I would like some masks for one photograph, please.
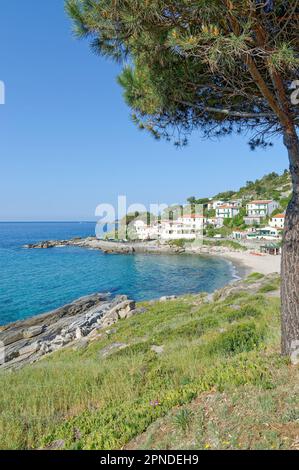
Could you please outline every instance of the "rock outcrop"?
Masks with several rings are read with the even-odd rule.
[[[214,292],[206,296],[205,299],[206,302],[222,301],[228,297],[233,295],[240,296],[243,292],[248,293],[252,295],[258,295],[265,286],[273,286],[273,289],[270,288],[269,291],[265,291],[264,294],[271,297],[275,296],[279,296],[280,290],[280,277],[278,273],[274,273],[255,279],[250,277],[233,282]],[[236,310],[240,309],[239,305],[234,304],[230,307]]]
[[[118,296],[113,298],[108,294],[94,294],[77,300],[54,311],[10,324],[2,328],[0,332],[0,369],[17,368],[36,361],[45,355],[58,350],[73,343],[79,347],[83,340],[86,344],[101,335],[101,330],[114,324],[120,319],[127,318],[134,315],[135,303],[124,296]]]
[[[162,243],[155,241],[144,242],[140,241],[132,242],[110,241],[99,239],[95,237],[88,237],[86,238],[76,238],[68,240],[56,240],[42,241],[38,243],[25,245],[24,248],[31,249],[46,249],[69,246],[87,248],[89,249],[100,250],[104,253],[111,254],[131,254],[138,253],[161,254],[177,254],[184,253],[186,249],[174,246],[171,246],[166,243]]]

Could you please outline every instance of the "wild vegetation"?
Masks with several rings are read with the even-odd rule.
[[[257,199],[273,199],[282,204],[282,208],[286,209],[285,199],[290,199],[291,189],[291,179],[289,171],[286,170],[280,175],[275,172],[272,172],[259,179],[252,181],[247,181],[245,185],[238,190],[221,193],[215,195],[214,199],[238,199],[242,198],[246,200]]]
[[[142,439],[142,445],[157,448],[173,448],[186,445],[191,448],[290,448],[295,445],[294,429],[298,423],[299,403],[295,388],[298,370],[289,366],[279,353],[279,318],[278,277],[253,274],[242,285],[230,286],[216,293],[213,300],[205,294],[183,297],[170,301],[139,304],[140,314],[120,322],[110,331],[105,330],[99,341],[64,350],[13,373],[1,373],[0,378],[0,447],[4,449],[53,448],[82,449],[114,449],[137,444],[134,439]],[[158,430],[161,422],[171,429],[169,439]],[[140,436],[145,432],[145,440]]]

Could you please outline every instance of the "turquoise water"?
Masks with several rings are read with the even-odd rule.
[[[165,295],[191,293],[202,291],[210,292],[228,283],[233,277],[233,267],[225,260],[186,255],[126,255],[104,254],[99,251],[69,247],[44,250],[28,250],[21,247],[25,244],[52,239],[67,239],[79,236],[94,235],[95,227],[93,223],[0,223],[0,324],[4,324],[38,314],[56,308],[81,296],[97,292],[110,292],[114,294],[125,294],[136,300],[154,299]]]

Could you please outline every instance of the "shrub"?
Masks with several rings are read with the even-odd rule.
[[[185,338],[189,340],[194,337],[198,337],[204,334],[208,330],[215,327],[219,325],[219,320],[213,315],[209,315],[205,317],[195,320],[189,321],[189,322],[176,327],[161,331],[161,333],[156,337],[161,341],[173,338]]]
[[[248,322],[242,324],[231,327],[229,330],[223,333],[212,343],[210,347],[212,352],[216,352],[224,354],[237,354],[243,352],[247,352],[252,350],[256,348],[263,338],[263,334],[257,330],[256,326],[254,322]]]
[[[278,289],[278,285],[273,283],[268,283],[270,284],[267,284],[260,288],[259,291],[261,293],[265,293],[277,290]]]
[[[247,278],[247,280],[259,280],[263,278],[264,278],[264,274],[258,273],[259,272],[254,272],[250,274]]]
[[[169,245],[172,246],[180,248],[184,248],[186,241],[187,240],[181,239],[176,239],[178,240],[173,240],[169,241]]]
[[[174,417],[174,423],[181,431],[186,432],[189,428],[192,420],[193,414],[191,411],[186,408],[182,408],[184,409],[179,410],[175,416]]]
[[[261,311],[254,307],[250,305],[244,305],[244,306],[237,310],[232,310],[226,314],[226,319],[231,322],[246,317],[255,317],[255,318],[261,315]]]
[[[249,297],[249,294],[245,291],[240,290],[240,291],[231,294],[226,298],[226,302],[229,304],[236,302],[236,301],[239,302],[239,301]]]

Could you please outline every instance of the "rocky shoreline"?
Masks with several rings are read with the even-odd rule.
[[[54,240],[44,241],[34,244],[25,245],[24,248],[31,249],[49,249],[57,247],[64,247],[66,246],[79,247],[102,251],[103,253],[116,254],[152,253],[180,253],[186,251],[182,248],[169,246],[169,245],[158,244],[156,241],[152,242],[114,242],[98,239],[95,237],[88,237],[86,238],[76,238],[68,240]]]
[[[114,326],[118,321],[146,312],[145,308],[136,308],[135,302],[122,295],[112,298],[111,294],[97,293],[79,299],[53,311],[9,324],[0,328],[0,370],[15,370],[28,364],[35,363],[43,357],[67,347],[71,347],[78,350],[84,348],[91,342],[107,337],[115,331]],[[257,293],[261,287],[270,282],[276,283],[280,278],[276,272],[260,278],[254,279],[250,282],[245,279],[233,282],[214,292],[204,296],[205,302],[211,302],[215,300],[223,299],[232,294],[237,294],[241,291]],[[150,303],[170,301],[178,298],[175,296],[164,296],[159,299],[150,301]],[[126,344],[113,344],[113,348],[122,349]],[[109,346],[107,351],[103,351],[103,357],[110,353]],[[269,295],[279,295],[279,291],[269,293]]]
[[[66,346],[72,345],[79,348],[101,336],[104,329],[110,327],[119,320],[130,317],[138,312],[135,308],[135,302],[124,296],[118,296],[113,298],[108,294],[99,293],[84,297],[51,312],[36,316],[1,327],[0,336],[1,353],[0,360],[0,369],[16,369],[26,364],[35,362],[45,355],[56,351]]]
[[[230,248],[223,246],[214,246],[191,243],[187,243],[185,247],[181,247],[157,241],[139,242],[118,242],[102,240],[95,237],[88,237],[86,238],[76,238],[68,240],[54,240],[44,241],[34,244],[25,245],[24,248],[31,249],[49,249],[68,246],[85,248],[99,250],[104,253],[127,254],[141,253],[156,254],[181,254],[185,253],[196,254],[212,254],[227,253],[233,250]]]

